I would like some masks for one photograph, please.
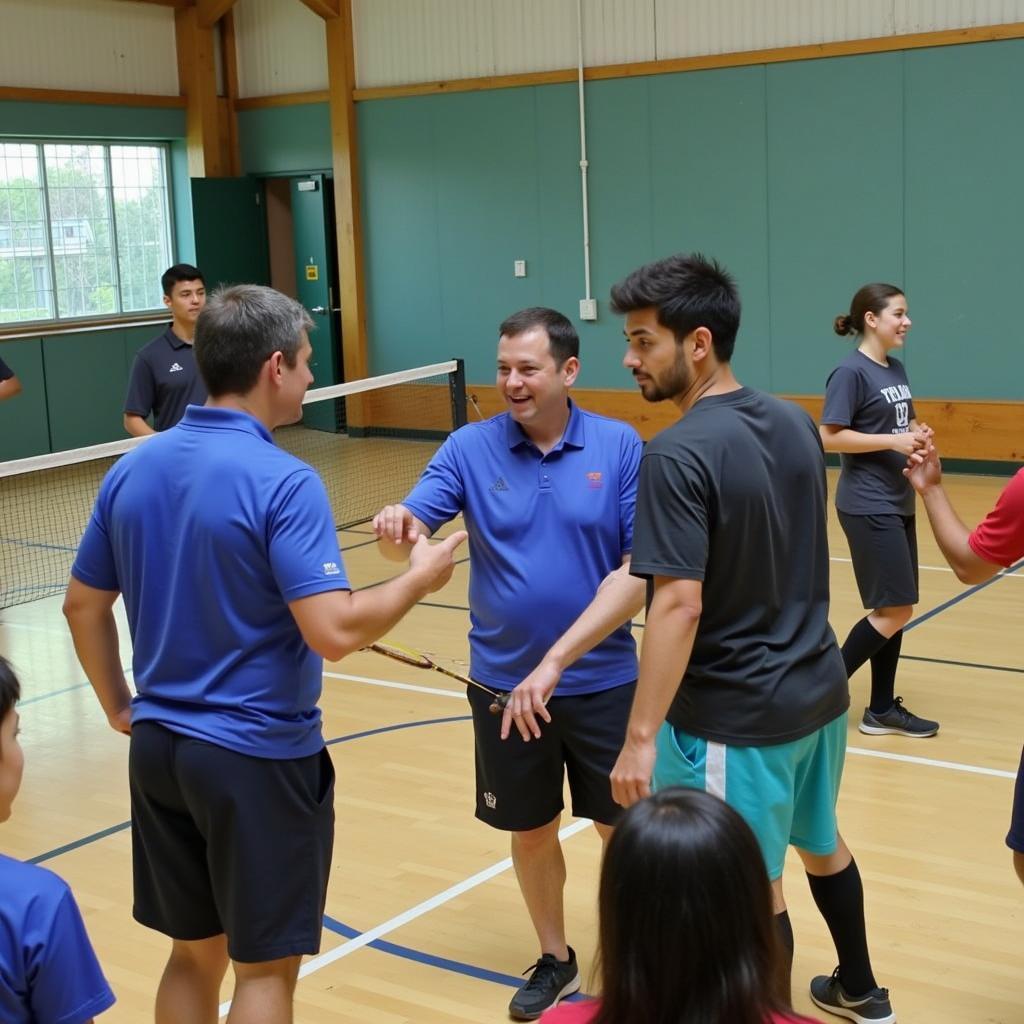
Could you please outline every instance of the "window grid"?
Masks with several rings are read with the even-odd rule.
[[[161,309],[160,275],[172,261],[170,202],[166,146],[82,141],[40,142],[0,142],[0,324],[99,317]]]

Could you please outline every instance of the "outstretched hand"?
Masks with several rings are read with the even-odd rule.
[[[930,487],[941,485],[942,474],[941,465],[937,450],[933,444],[929,443],[924,449],[913,453],[908,457],[908,462],[902,473],[918,493],[923,493]]]

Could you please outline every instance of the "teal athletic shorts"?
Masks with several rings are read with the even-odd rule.
[[[653,786],[656,791],[675,785],[704,790],[722,798],[742,815],[758,839],[771,880],[782,876],[787,845],[792,845],[818,855],[832,854],[837,848],[836,805],[845,756],[847,731],[846,712],[831,722],[800,740],[769,746],[731,746],[695,737],[664,722],[657,737]]]

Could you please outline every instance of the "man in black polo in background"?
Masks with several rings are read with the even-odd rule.
[[[162,276],[163,300],[174,318],[164,332],[140,349],[133,364],[124,409],[124,428],[135,437],[169,429],[180,420],[189,404],[203,405],[207,397],[206,389],[197,369],[193,352],[193,340],[196,320],[206,301],[205,281],[201,272],[189,263],[171,266]],[[152,412],[153,426],[147,421]]]
[[[22,385],[12,369],[0,358],[0,401],[14,397],[20,393],[22,389]]]

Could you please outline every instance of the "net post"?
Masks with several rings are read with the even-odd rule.
[[[456,358],[456,368],[449,376],[449,383],[452,407],[452,419],[455,429],[466,425],[468,421],[464,361]]]

